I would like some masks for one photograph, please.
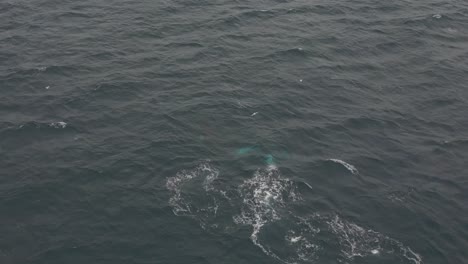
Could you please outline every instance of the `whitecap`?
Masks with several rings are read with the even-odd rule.
[[[54,122],[49,124],[50,127],[57,128],[66,128],[67,124],[66,122],[60,121],[58,122]]]
[[[352,173],[357,175],[358,171],[355,166],[352,165],[342,160],[336,159],[327,159],[330,161],[341,164],[342,165]]]
[[[444,31],[445,31],[452,34],[455,33],[459,32],[458,31],[457,29],[453,28],[445,28]]]
[[[303,238],[300,236],[295,236],[293,237],[289,237],[288,239],[290,243],[296,243]]]

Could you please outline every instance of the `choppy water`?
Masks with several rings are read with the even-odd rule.
[[[468,240],[468,3],[462,0],[446,1],[304,1],[223,1],[102,1],[4,0],[0,2],[0,238],[0,263],[291,263],[467,263]]]

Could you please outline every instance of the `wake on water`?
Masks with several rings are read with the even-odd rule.
[[[265,168],[259,169],[253,174],[252,178],[247,179],[235,189],[223,189],[217,183],[219,176],[219,170],[206,161],[201,163],[195,168],[191,170],[182,170],[174,176],[167,179],[166,186],[172,195],[169,201],[175,215],[190,217],[198,221],[201,227],[209,232],[218,231],[223,232],[236,230],[236,226],[251,226],[252,230],[250,237],[251,241],[267,255],[284,263],[312,263],[317,262],[322,254],[332,255],[339,261],[345,263],[351,263],[360,258],[373,258],[381,264],[383,260],[392,263],[411,263],[418,264],[422,263],[421,257],[399,241],[372,230],[361,227],[354,223],[347,221],[336,214],[323,215],[313,212],[302,216],[297,209],[305,202],[297,189],[296,183],[289,179],[282,176],[278,168],[271,164]]]

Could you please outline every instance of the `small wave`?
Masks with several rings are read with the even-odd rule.
[[[342,160],[336,159],[327,159],[330,161],[341,164],[342,165],[352,173],[357,175],[358,171],[355,166],[352,165]]]
[[[388,195],[386,196],[390,201],[398,203],[408,203],[408,202],[415,193],[416,195],[417,189],[413,187],[409,187],[405,190],[394,190],[388,193]]]
[[[19,129],[32,128],[48,128],[46,127],[53,128],[58,128],[62,129],[66,128],[68,124],[67,123],[62,121],[47,123],[32,121],[33,122],[29,122],[19,125],[18,127]]]

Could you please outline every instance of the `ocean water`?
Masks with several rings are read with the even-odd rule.
[[[462,0],[392,1],[358,0],[345,1],[323,0],[184,0],[168,1],[90,0],[76,1],[32,0],[1,0],[0,9],[0,264],[34,263],[113,263],[191,264],[222,263],[299,263],[373,263],[438,264],[468,263],[468,3]]]

